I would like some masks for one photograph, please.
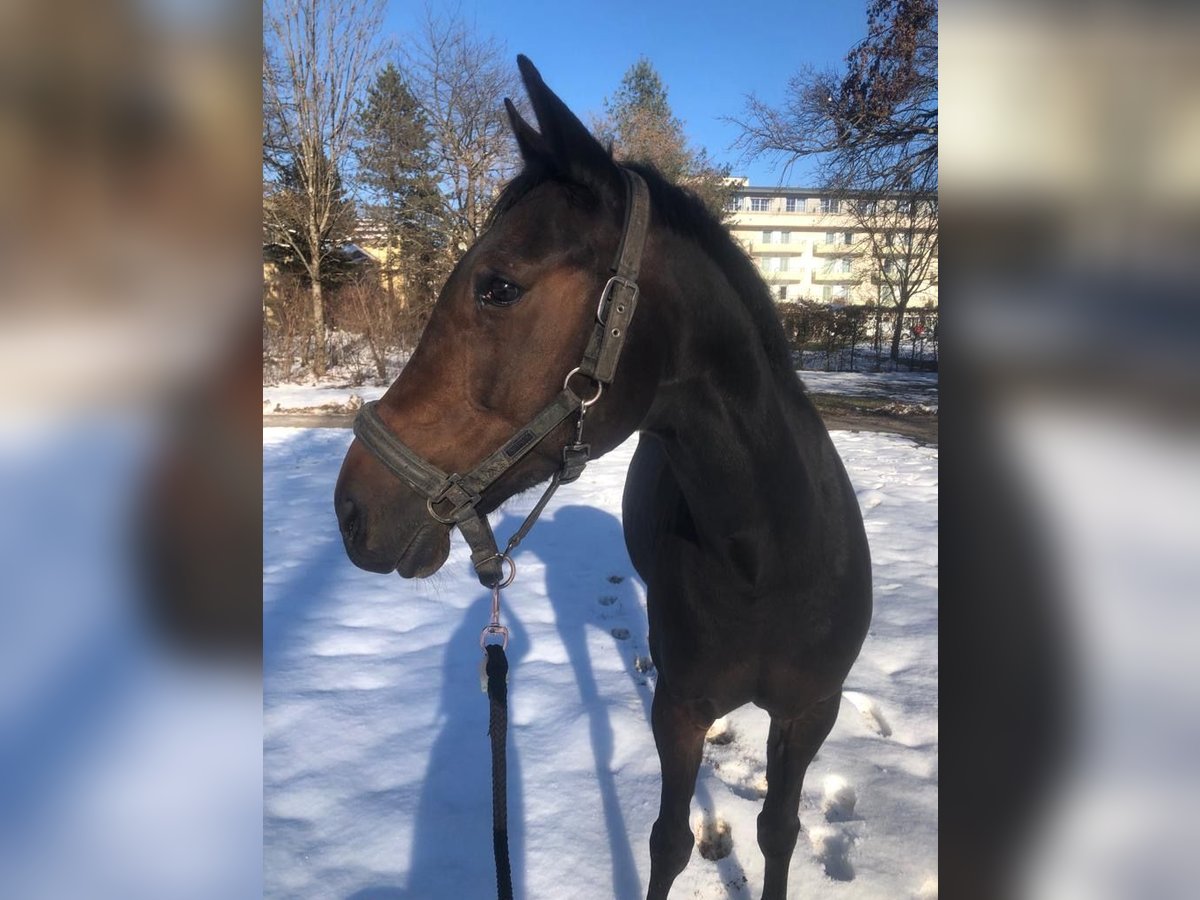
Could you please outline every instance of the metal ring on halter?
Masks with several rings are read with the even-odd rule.
[[[596,381],[596,392],[591,398],[582,401],[582,407],[586,409],[595,404],[600,398],[603,392],[604,387],[603,383]],[[581,373],[580,367],[576,367],[565,377],[563,385],[565,390],[570,390],[569,383],[572,377]],[[583,377],[591,377],[586,375]]]
[[[506,626],[497,624],[489,624],[482,630],[480,638],[480,644],[481,648],[486,648],[489,636],[499,636],[502,649],[506,650],[509,637],[509,631]]]
[[[503,565],[506,561],[510,568],[508,576],[504,578],[494,586],[496,591],[507,587],[512,584],[515,579],[517,572],[517,568],[512,558],[505,553],[497,553],[483,561],[488,562],[493,559],[500,559],[501,569],[503,573]]]

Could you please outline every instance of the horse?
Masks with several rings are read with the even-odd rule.
[[[375,439],[357,429],[336,483],[334,506],[347,555],[361,569],[411,578],[430,576],[445,563],[455,525],[467,536],[482,583],[496,587],[504,569],[484,517],[505,500],[552,477],[552,488],[571,465],[571,449],[598,457],[639,432],[623,495],[623,531],[632,564],[645,585],[650,653],[658,674],[650,717],[662,774],[659,814],[651,830],[648,900],[664,899],[694,850],[689,814],[707,731],[717,718],[751,702],[769,713],[766,796],[757,823],[757,840],[765,859],[763,899],[783,900],[800,825],[798,811],[805,771],[836,721],[844,679],[861,650],[872,611],[870,556],[856,495],[824,425],[798,377],[768,290],[743,250],[696,196],[666,181],[650,164],[618,163],[521,56],[517,61],[538,128],[504,101],[524,167],[499,194],[484,231],[450,273],[412,358],[372,411]],[[621,344],[595,349],[615,331]],[[397,449],[381,456],[380,441]]]

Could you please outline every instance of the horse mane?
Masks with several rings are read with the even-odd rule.
[[[721,223],[695,193],[670,182],[651,163],[623,161],[622,165],[643,177],[649,190],[652,214],[662,225],[695,242],[717,265],[726,277],[746,309],[758,333],[771,368],[794,379],[794,366],[790,350],[768,289],[746,252],[733,239],[727,226]],[[575,193],[579,191],[580,185],[559,178],[542,166],[528,165],[503,188],[489,213],[487,222],[489,226],[538,185],[548,181],[557,181]]]

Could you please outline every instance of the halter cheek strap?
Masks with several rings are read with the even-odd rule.
[[[377,401],[364,404],[354,422],[354,435],[396,476],[425,498],[430,516],[444,524],[458,527],[472,549],[471,560],[482,585],[496,589],[511,580],[515,567],[506,580],[502,565],[525,536],[557,488],[578,478],[589,460],[590,446],[582,441],[584,419],[589,407],[599,399],[605,387],[612,383],[639,294],[637,282],[649,221],[649,198],[646,183],[636,172],[621,168],[626,187],[625,217],[620,246],[598,304],[592,331],[580,365],[567,374],[561,392],[510,439],[466,474],[447,474],[397,439],[378,413]],[[540,500],[501,553],[486,517],[477,508],[483,493],[572,414],[577,415],[574,441],[563,446],[560,466]],[[584,400],[570,386],[575,375],[582,375],[596,384],[596,391]]]

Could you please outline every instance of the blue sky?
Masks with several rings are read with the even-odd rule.
[[[719,119],[742,112],[744,97],[752,91],[772,104],[781,101],[788,77],[805,63],[819,68],[840,64],[847,50],[866,34],[865,0],[827,0],[823,2],[768,0],[743,5],[702,0],[687,3],[620,0],[594,0],[585,4],[537,0],[431,0],[435,9],[456,8],[482,35],[493,35],[507,46],[514,63],[517,52],[529,55],[547,82],[582,119],[602,110],[603,99],[615,91],[625,71],[642,55],[649,58],[665,82],[673,112],[684,121],[688,137],[755,184],[780,184],[781,171],[766,162],[742,163],[730,146],[737,136],[737,128]],[[387,26],[393,38],[401,38],[421,15],[421,0],[391,0]],[[812,184],[808,167],[802,162],[792,170],[786,182],[799,187]]]

